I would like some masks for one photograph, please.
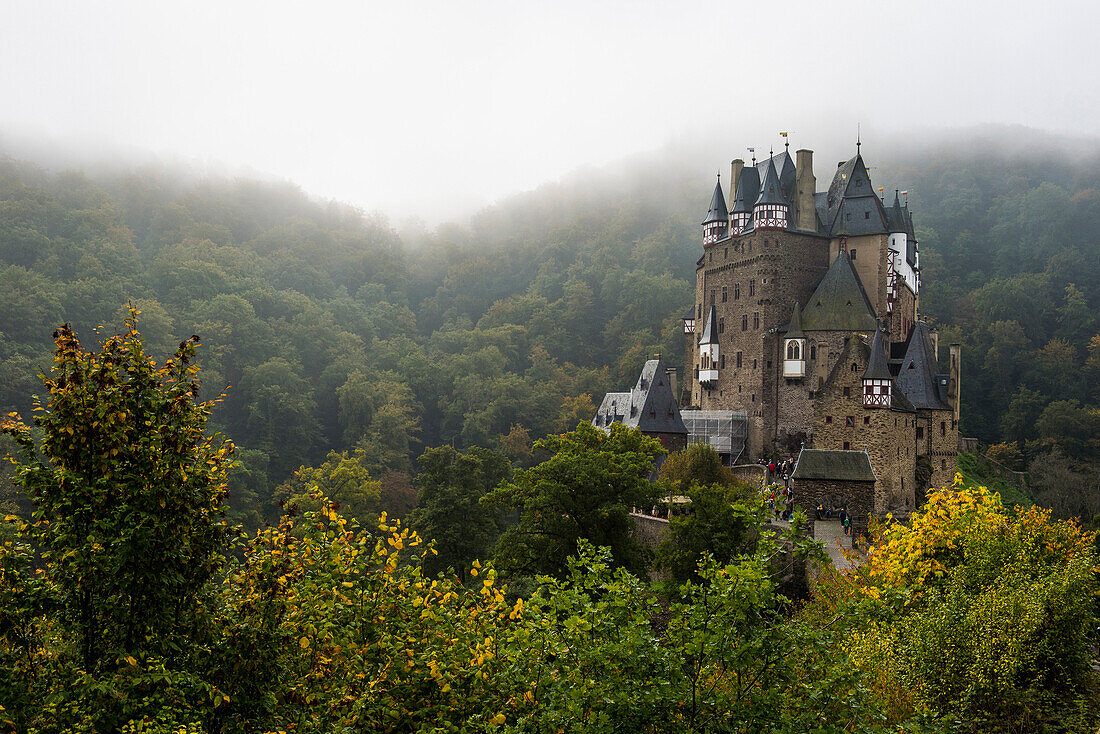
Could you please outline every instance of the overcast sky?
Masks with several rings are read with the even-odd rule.
[[[604,164],[635,152],[713,141],[716,167],[753,145],[760,151],[778,142],[777,131],[790,129],[792,146],[813,148],[819,130],[851,129],[860,121],[868,146],[877,134],[909,127],[954,127],[985,123],[1019,124],[1074,135],[1100,133],[1098,26],[1100,5],[1094,1],[971,2],[967,0],[727,2],[473,2],[416,0],[379,2],[97,1],[0,1],[0,136],[13,133],[96,152],[126,150],[293,180],[311,194],[386,212],[397,221],[414,213],[430,224],[513,192],[533,188],[585,164]]]

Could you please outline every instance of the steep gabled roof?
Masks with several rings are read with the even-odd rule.
[[[698,343],[701,345],[706,344],[718,344],[717,318],[715,305],[711,304],[708,314],[705,326]]]
[[[928,326],[924,321],[918,321],[914,326],[910,336],[909,343],[902,361],[897,379],[898,386],[916,409],[950,410],[950,406],[942,399],[934,348]]]
[[[834,261],[802,311],[802,330],[807,331],[848,331],[871,332],[877,330],[878,324],[873,308],[849,259],[847,253],[841,252]]]
[[[659,359],[646,361],[632,394],[639,406],[634,424],[623,422],[629,425],[633,425],[645,432],[674,433],[688,433],[682,420],[677,402],[668,379],[666,368]]]
[[[792,478],[796,480],[818,480],[875,482],[876,478],[866,451],[854,451],[803,449],[798,456]]]
[[[790,339],[797,338],[803,338],[804,334],[802,330],[802,324],[800,303],[796,303],[793,310],[791,319],[786,330],[786,338]]]
[[[759,197],[755,203],[757,205],[777,204],[782,205],[790,205],[782,190],[779,177],[774,164],[774,159],[769,159],[768,164],[764,178],[761,184]]]
[[[728,221],[728,211],[725,204],[725,198],[719,181],[717,181],[708,212],[706,217],[702,224],[706,224],[716,222]]]
[[[633,389],[628,392],[606,393],[593,421],[595,427],[606,428],[615,422],[651,433],[687,433],[664,365],[658,358],[646,362]]]
[[[822,218],[830,236],[847,235],[855,236],[888,232],[887,212],[875,192],[862,157],[858,152],[855,157],[841,164],[836,172],[826,195],[826,215]]]
[[[732,212],[737,213],[748,213],[752,211],[753,204],[759,196],[760,178],[757,168],[750,166],[742,170],[735,193]]]
[[[869,379],[892,380],[893,376],[889,370],[883,337],[883,333],[881,329],[876,329],[874,335],[870,348],[870,354],[868,358],[868,365],[864,374],[864,379]]]

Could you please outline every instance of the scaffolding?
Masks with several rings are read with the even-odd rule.
[[[748,434],[748,422],[747,411],[719,410],[682,410],[681,417],[688,431],[687,444],[708,443],[721,455],[725,464],[730,466],[735,465],[744,448]]]

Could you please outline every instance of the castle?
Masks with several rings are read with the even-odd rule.
[[[812,150],[798,150],[794,162],[786,150],[759,163],[734,160],[728,205],[719,179],[702,226],[703,255],[698,259],[694,309],[683,319],[686,338],[685,403],[702,410],[744,410],[748,417],[747,456],[756,457],[775,451],[865,451],[875,478],[873,512],[913,509],[928,486],[950,484],[955,470],[959,420],[959,347],[951,344],[948,371],[940,372],[938,334],[919,318],[921,271],[912,215],[895,190],[893,203],[887,206],[874,188],[857,143],[857,155],[839,164],[826,191],[817,192]]]

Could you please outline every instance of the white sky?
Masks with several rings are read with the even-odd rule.
[[[778,142],[776,131],[790,129],[793,147],[814,147],[818,130],[853,130],[858,119],[867,135],[911,127],[955,127],[991,122],[1094,135],[1100,130],[1100,55],[1096,38],[1100,3],[1087,1],[791,0],[784,2],[667,2],[390,0],[386,2],[100,1],[0,0],[0,134],[13,132],[102,152],[126,149],[291,179],[316,196],[332,197],[400,219],[414,213],[430,225],[511,192],[529,189],[585,164],[602,164],[639,151],[713,140],[715,169],[754,144],[759,152]]]

